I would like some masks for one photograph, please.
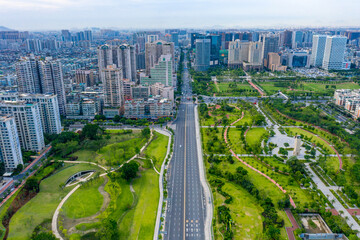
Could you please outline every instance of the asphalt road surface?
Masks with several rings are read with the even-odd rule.
[[[184,239],[205,239],[204,228],[204,220],[206,212],[204,205],[205,201],[203,190],[200,180],[197,145],[196,144],[196,136],[194,110],[195,106],[192,101],[192,95],[189,83],[189,75],[185,61],[184,65],[183,84],[182,89],[183,93],[182,102],[179,107],[177,120],[175,121],[176,125],[174,144],[174,153],[168,171],[168,204],[165,228],[165,239],[173,240]]]

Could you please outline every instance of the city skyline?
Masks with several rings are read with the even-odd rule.
[[[181,0],[168,2],[164,0],[137,0],[123,1],[105,0],[100,2],[93,0],[88,1],[82,0],[75,1],[65,0],[38,0],[29,2],[22,0],[0,0],[0,21],[3,26],[18,30],[53,30],[94,27],[127,29],[152,28],[242,28],[316,27],[356,27],[360,21],[360,17],[356,12],[360,7],[360,3],[349,0],[339,1],[332,0],[328,1],[322,0],[312,1],[308,0],[302,1],[301,5],[294,1],[278,0],[267,1],[261,0],[255,3],[242,0],[238,1],[228,0],[219,2],[214,0]]]

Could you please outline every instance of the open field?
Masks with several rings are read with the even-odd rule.
[[[154,133],[154,138],[146,149],[143,154],[148,157],[152,159],[157,170],[160,171],[162,161],[163,161],[166,155],[169,137],[159,133],[155,132]]]
[[[66,217],[75,219],[78,218],[82,218],[94,215],[99,211],[102,205],[103,201],[103,197],[97,189],[104,183],[104,179],[102,177],[85,184],[81,187],[73,194],[70,197],[65,203],[62,209]]]
[[[232,82],[217,82],[217,87],[218,89],[216,93],[215,92],[216,96],[259,96],[259,93],[250,86],[247,81],[235,82],[230,81]]]
[[[204,118],[200,118],[200,124],[203,126],[207,126],[222,125],[227,125],[235,121],[236,120],[241,117],[242,113],[242,111],[240,111],[235,108],[234,107],[232,111],[227,111],[221,107],[222,108],[217,109],[216,110],[214,105],[211,109],[209,106],[210,117],[205,119]]]
[[[12,218],[10,222],[10,230],[8,239],[25,239],[30,238],[32,232],[37,225],[41,224],[44,220],[51,219],[54,212],[61,200],[72,188],[70,187],[62,190],[59,185],[66,182],[65,181],[73,174],[83,170],[95,170],[100,171],[102,170],[93,165],[85,164],[65,164],[59,171],[42,181],[40,185],[40,192],[17,212]]]
[[[262,218],[261,214],[263,210],[257,203],[256,205],[256,199],[250,194],[239,186],[227,182],[221,189],[226,192],[231,194],[233,198],[233,202],[227,205],[229,207],[232,218],[234,221],[233,227],[234,235],[234,239],[261,239],[263,230],[262,222]],[[220,194],[213,189],[214,203],[215,208],[222,205],[224,202],[225,198]],[[218,229],[221,225],[216,221],[216,226],[215,239],[221,239],[221,234]]]
[[[228,134],[228,138],[230,141],[232,145],[231,146],[235,153],[238,154],[246,154],[246,150],[244,148],[244,142],[242,142],[241,137],[243,134],[243,133],[240,129],[236,128],[232,128],[232,129],[229,128]],[[230,154],[230,153],[227,149],[227,153]],[[222,141],[224,141],[223,138]]]
[[[352,82],[333,82],[325,81],[321,82],[321,81],[316,82],[312,81],[310,82],[304,81],[297,83],[289,81],[288,82],[270,81],[258,81],[258,84],[269,94],[273,94],[277,92],[277,91],[281,91],[286,94],[299,93],[317,93],[323,95],[333,95],[334,89],[360,89],[360,85],[356,83]]]
[[[247,143],[251,146],[255,146],[261,144],[261,141],[263,136],[266,132],[266,129],[261,127],[255,127],[257,128],[252,128],[248,131],[246,135],[246,139]]]
[[[154,229],[159,197],[158,174],[152,169],[148,169],[141,172],[141,177],[134,180],[133,185],[137,199],[137,203],[135,207],[129,211],[128,211],[119,225],[120,239],[151,239],[154,233]]]
[[[130,158],[145,144],[146,140],[141,134],[140,130],[133,131],[132,133],[126,133],[122,130],[107,130],[109,138],[105,138],[105,143],[103,147],[98,150],[95,150],[91,148],[87,148],[79,150],[69,156],[78,157],[77,161],[85,161],[96,162],[102,165],[109,166],[118,166],[126,160]]]

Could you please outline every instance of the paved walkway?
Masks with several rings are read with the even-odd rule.
[[[290,209],[285,209],[285,212],[289,219],[292,225],[292,227],[287,227],[285,228],[287,233],[288,237],[289,240],[294,240],[296,239],[293,232],[297,229],[299,229],[300,228],[293,215],[294,214],[292,214]]]
[[[360,237],[360,225],[355,221],[351,215],[337,199],[330,190],[335,188],[331,187],[327,187],[315,173],[311,168],[309,164],[310,163],[305,163],[306,168],[310,173],[312,175],[312,179],[317,186],[318,189],[327,197],[330,202],[333,202],[333,205],[336,211],[342,214],[340,214],[347,223],[351,229],[359,232],[357,235]]]

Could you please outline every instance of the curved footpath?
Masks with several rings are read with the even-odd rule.
[[[236,159],[237,159],[246,166],[254,171],[258,173],[266,178],[274,184],[285,194],[286,192],[286,190],[279,184],[274,180],[267,175],[252,166],[243,160],[238,156],[236,155],[232,149],[231,149],[227,139],[227,134],[229,127],[230,126],[227,126],[224,132],[224,139],[230,150],[229,150]],[[244,113],[243,111],[242,117],[238,119],[229,125],[231,126],[238,122],[239,121],[244,117]],[[291,197],[290,195],[290,202],[293,207],[296,208],[296,207],[295,203]]]
[[[78,184],[64,197],[56,209],[52,219],[52,231],[56,238],[61,239],[59,240],[64,240],[58,231],[58,221],[57,221],[60,210],[66,201],[81,185],[82,184]],[[153,137],[153,133],[151,130],[151,134],[149,139],[141,149],[139,154],[136,154],[131,158],[129,160],[122,164],[117,168],[111,171],[110,172],[113,172],[117,170],[123,166],[123,164],[128,163],[133,160],[141,153],[143,152],[150,143]],[[100,177],[105,176],[109,173],[109,172],[108,172],[101,174]],[[71,163],[75,163],[77,161],[75,161]]]

